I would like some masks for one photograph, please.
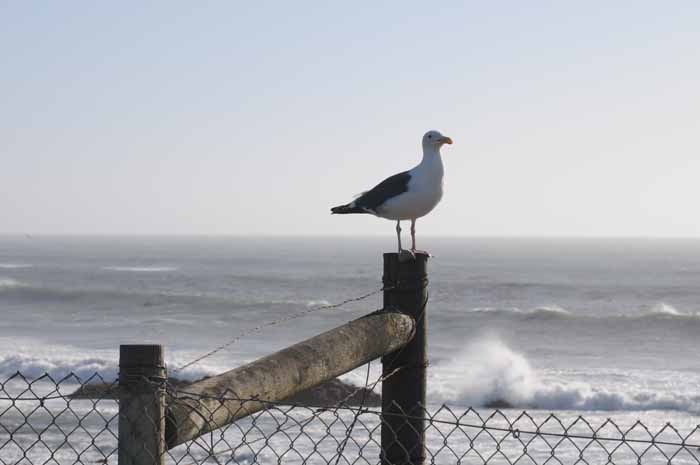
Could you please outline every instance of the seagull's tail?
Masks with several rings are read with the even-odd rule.
[[[354,206],[353,203],[351,203],[331,208],[331,214],[349,214],[366,213],[370,213],[366,209],[359,207]]]

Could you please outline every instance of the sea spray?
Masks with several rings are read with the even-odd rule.
[[[456,356],[447,362],[438,366],[429,380],[430,398],[439,398],[447,402],[452,402],[462,405],[484,406],[497,401],[515,405],[523,405],[531,402],[539,384],[536,374],[524,356],[511,350],[505,343],[495,337],[485,337],[469,344]]]
[[[512,350],[505,342],[494,336],[486,336],[468,344],[458,355],[437,365],[432,372],[428,382],[429,403],[442,403],[464,407],[482,407],[497,405],[523,409],[601,411],[634,411],[667,410],[683,411],[695,414],[700,413],[700,389],[677,389],[666,391],[655,389],[643,381],[647,376],[601,370],[597,372],[535,371],[524,355]]]

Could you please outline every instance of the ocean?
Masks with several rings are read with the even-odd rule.
[[[435,256],[429,260],[429,356],[428,403],[436,408],[444,403],[460,411],[502,400],[513,406],[512,412],[528,411],[540,416],[553,412],[568,420],[583,415],[595,423],[610,418],[627,425],[639,419],[654,427],[670,422],[685,430],[700,423],[700,240],[443,238],[422,237],[419,242]],[[97,371],[110,380],[116,378],[119,344],[163,343],[171,375],[191,379],[228,370],[380,308],[381,294],[326,311],[321,307],[380,289],[383,251],[394,251],[394,236],[384,238],[188,237],[0,237],[0,380],[20,371],[28,376],[76,374],[84,378]],[[303,317],[248,334],[228,347],[180,372],[176,368],[253,328],[304,311]],[[358,385],[364,384],[365,371],[360,369],[342,378]],[[374,363],[372,377],[379,376],[380,363]]]

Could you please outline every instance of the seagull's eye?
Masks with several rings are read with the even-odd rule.
[[[428,138],[431,139],[432,137],[432,135],[428,135]]]

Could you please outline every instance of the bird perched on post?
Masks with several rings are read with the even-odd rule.
[[[442,198],[443,192],[443,178],[444,170],[440,152],[441,147],[445,144],[452,144],[452,140],[434,129],[424,135],[422,140],[423,156],[422,161],[413,169],[396,174],[386,179],[370,190],[362,193],[356,199],[349,203],[331,208],[332,214],[371,214],[378,217],[396,221],[396,229],[399,254],[405,252],[401,244],[401,232],[400,221],[405,220],[411,220],[411,231],[412,245],[410,250],[411,256],[420,251],[416,250],[415,228],[416,220],[432,211]]]

